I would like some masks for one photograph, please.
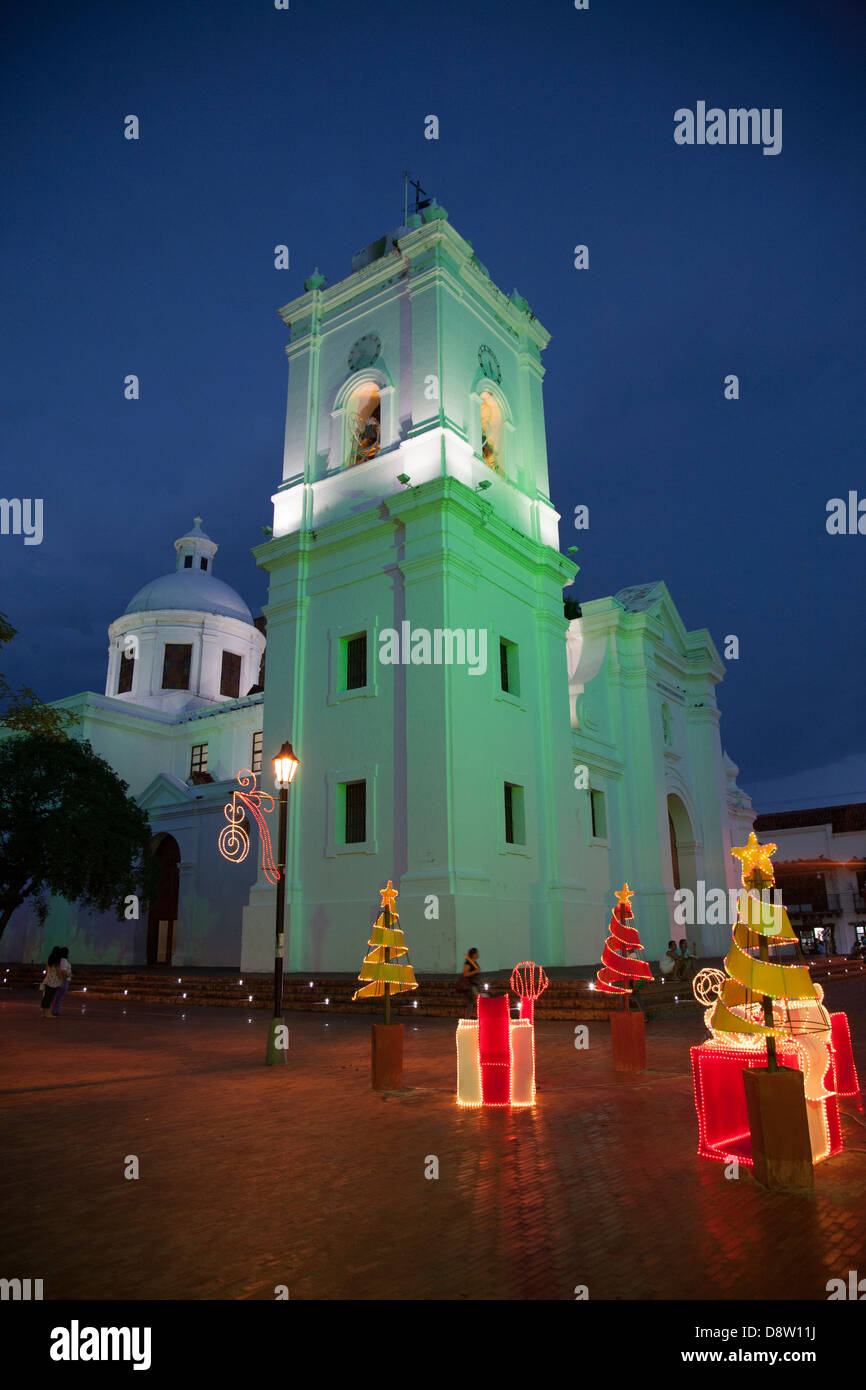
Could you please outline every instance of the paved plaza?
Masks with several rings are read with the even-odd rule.
[[[369,1088],[369,1018],[321,1012],[287,1015],[291,1043],[285,1068],[263,1066],[267,1015],[235,1010],[92,1002],[70,995],[59,1020],[40,1020],[36,992],[15,991],[0,1001],[0,1088],[3,1094],[5,1168],[2,1275],[43,1279],[45,1299],[271,1300],[279,1284],[296,1300],[571,1300],[584,1284],[591,1299],[826,1299],[826,1280],[866,1268],[866,1134],[863,1117],[847,1109],[842,1122],[846,1152],[817,1169],[813,1193],[767,1194],[744,1168],[736,1181],[726,1180],[723,1165],[696,1158],[697,1129],[687,1048],[705,1037],[698,1011],[648,1025],[648,1071],[633,1077],[613,1072],[607,1024],[589,1024],[589,1049],[576,1050],[572,1022],[537,1023],[538,1105],[524,1112],[460,1110],[455,1103],[455,1023],[429,1017],[406,1023],[405,1092],[380,1095]],[[848,1011],[861,1080],[866,1079],[866,980],[827,986],[827,1004]],[[140,1161],[137,1181],[123,1175],[130,1154]]]

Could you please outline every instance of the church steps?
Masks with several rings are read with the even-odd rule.
[[[82,966],[76,968],[69,1003],[80,1001],[86,988],[87,997],[161,1004],[266,1009],[273,1005],[273,979],[268,973],[242,976],[233,972],[185,972],[182,967]],[[382,1015],[382,999],[351,1000],[359,982],[351,975],[312,977],[291,975],[284,979],[284,1007],[285,1011],[326,1011]],[[539,1020],[602,1021],[621,1006],[620,1000],[591,990],[589,978],[553,978],[536,1011]],[[418,991],[396,996],[391,1003],[393,1016],[403,1018],[418,1016],[460,1018],[466,1013],[466,1002],[453,977],[420,977]],[[700,1010],[687,983],[660,982],[640,991],[640,1004],[648,1018],[672,1017]],[[0,967],[0,989],[36,988],[43,975],[42,966],[14,964]],[[809,965],[816,980],[855,978],[866,971],[866,963],[833,958]],[[489,978],[490,994],[502,993],[509,986],[506,974],[501,979]]]

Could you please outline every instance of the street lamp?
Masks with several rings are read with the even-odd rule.
[[[270,1065],[286,1061],[285,1048],[278,1046],[279,1031],[282,1025],[285,892],[286,845],[287,839],[287,806],[288,788],[300,764],[289,742],[285,741],[273,762],[275,784],[279,793],[279,819],[277,868],[278,872],[275,925],[274,1011],[268,1038],[266,1063]]]

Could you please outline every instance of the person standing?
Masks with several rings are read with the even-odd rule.
[[[468,991],[469,1017],[473,1017],[476,1013],[475,1002],[481,991],[480,980],[481,971],[478,962],[478,948],[471,948],[465,955],[462,976],[463,987]]]
[[[63,978],[60,968],[61,957],[60,948],[55,946],[51,951],[46,963],[44,979],[42,989],[41,1014],[42,1018],[50,1017],[53,1000],[62,986]]]
[[[69,960],[69,947],[59,948],[60,958],[58,966],[58,972],[61,978],[61,985],[54,996],[51,1006],[51,1012],[54,1017],[59,1014],[62,1001],[68,990],[72,975],[71,966]]]

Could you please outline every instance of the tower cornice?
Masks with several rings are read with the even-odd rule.
[[[419,277],[441,278],[444,271],[450,269],[455,282],[477,296],[489,311],[520,337],[529,337],[540,353],[547,345],[551,336],[517,293],[509,296],[489,278],[478,262],[472,246],[448,221],[440,217],[414,229],[398,230],[404,234],[395,236],[393,249],[329,287],[311,289],[281,307],[278,312],[286,325],[298,327],[303,336],[303,321],[317,314],[322,318],[333,313],[363,293],[366,297],[375,289],[389,285],[402,276],[416,283]]]

